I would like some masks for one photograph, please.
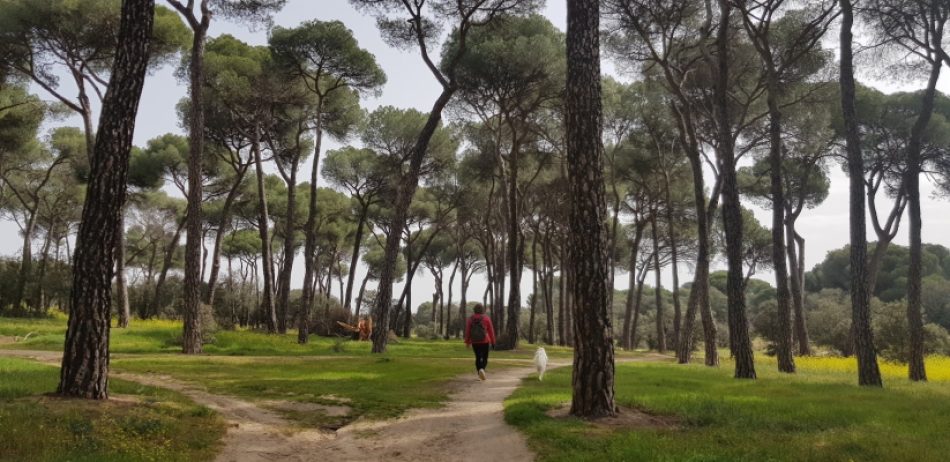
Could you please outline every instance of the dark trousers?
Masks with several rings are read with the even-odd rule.
[[[490,348],[490,344],[484,343],[486,344],[473,344],[472,348],[475,354],[475,362],[476,370],[483,369],[487,367]]]

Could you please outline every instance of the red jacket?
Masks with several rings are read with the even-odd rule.
[[[476,316],[481,317],[481,321],[486,331],[486,335],[484,340],[479,342],[473,342],[477,344],[488,344],[495,345],[495,334],[491,319],[487,316],[480,314],[474,314],[468,318],[466,322],[465,335],[465,342],[467,345],[473,343],[470,335],[472,323],[472,319]]]

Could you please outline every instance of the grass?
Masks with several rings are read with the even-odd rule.
[[[342,401],[353,409],[347,419],[334,419],[324,420],[312,414],[284,411],[285,415],[301,422],[318,426],[331,423],[338,426],[359,417],[378,419],[398,416],[408,409],[441,406],[450,390],[448,384],[453,378],[472,369],[470,362],[457,359],[399,357],[386,355],[382,357],[318,358],[255,357],[157,357],[120,359],[113,362],[115,369],[129,372],[167,374],[186,381],[202,384],[214,393],[233,395],[255,400],[287,400],[338,406]],[[494,362],[492,368],[505,367],[500,362]]]
[[[214,334],[214,342],[204,345],[204,353],[211,355],[242,356],[371,356],[371,345],[367,342],[357,342],[336,338],[313,336],[307,345],[298,345],[296,330],[280,335],[246,330],[222,331]],[[177,354],[181,352],[180,339],[182,328],[180,321],[158,320],[140,320],[134,319],[128,329],[111,329],[110,352],[122,354]],[[62,350],[66,327],[66,316],[58,313],[51,318],[35,319],[24,319],[0,317],[0,336],[23,336],[33,333],[27,340],[13,344],[0,345],[0,348],[28,349],[58,351]],[[394,356],[407,357],[460,358],[472,355],[460,340],[429,340],[414,338],[388,344],[389,353]],[[525,344],[514,352],[497,352],[498,357],[530,359],[534,353],[534,346]],[[564,347],[546,346],[549,357],[564,358],[572,356],[572,351]]]
[[[865,389],[854,386],[855,378],[845,361],[811,358],[799,361],[798,375],[779,375],[767,359],[760,360],[758,381],[742,381],[731,378],[731,367],[712,369],[701,366],[678,366],[670,364],[633,363],[617,365],[616,396],[618,404],[673,418],[681,423],[674,429],[609,430],[575,419],[553,419],[544,412],[570,400],[570,370],[554,370],[543,383],[528,381],[506,401],[506,420],[524,432],[542,461],[595,461],[611,460],[696,461],[943,461],[950,449],[945,429],[950,425],[950,390],[944,382],[913,384],[902,378],[906,370],[885,367],[886,389]],[[929,365],[935,376],[945,373],[950,360],[933,358]]]
[[[55,389],[58,379],[58,369],[31,361],[0,357],[0,461],[177,461],[210,460],[217,450],[219,440],[225,431],[225,424],[212,411],[194,404],[180,395],[169,391],[116,380],[110,381],[110,391],[115,399],[103,402],[63,399],[43,394]]]

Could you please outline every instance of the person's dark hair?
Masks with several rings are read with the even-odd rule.
[[[473,312],[476,314],[484,314],[485,312],[485,308],[482,304],[478,303],[476,304],[475,304],[473,308]]]

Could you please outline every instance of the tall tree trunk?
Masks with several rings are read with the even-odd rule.
[[[804,312],[804,283],[802,277],[803,262],[798,253],[798,237],[795,227],[796,217],[790,216],[786,218],[786,239],[787,243],[786,250],[790,268],[790,286],[795,317],[794,331],[798,346],[798,355],[803,356],[811,355],[807,325]]]
[[[519,200],[518,187],[519,140],[515,134],[512,141],[512,148],[509,160],[508,179],[509,183],[506,201],[508,215],[507,220],[508,229],[507,262],[510,275],[507,308],[506,334],[503,341],[499,346],[502,349],[513,349],[517,348],[520,338],[521,287],[521,273],[523,253],[522,243],[520,199]]]
[[[530,307],[529,327],[528,336],[528,343],[535,344],[535,325],[536,309],[538,294],[538,279],[537,256],[537,233],[533,234],[532,241],[532,293]]]
[[[291,287],[291,280],[296,250],[296,236],[295,232],[296,212],[296,182],[299,159],[296,155],[290,166],[284,235],[283,263],[279,277],[277,302],[278,332],[284,335],[287,330]]]
[[[785,243],[785,198],[782,160],[783,154],[782,131],[782,114],[779,107],[779,79],[770,56],[766,56],[768,69],[767,102],[769,117],[769,134],[770,146],[769,153],[770,175],[770,193],[773,205],[771,234],[772,242],[772,261],[776,281],[777,327],[776,351],[779,372],[794,373],[796,369],[792,351],[792,329],[789,279]]]
[[[567,344],[566,340],[567,332],[565,318],[566,320],[566,301],[567,295],[566,286],[567,282],[566,271],[566,247],[562,242],[560,260],[560,272],[558,284],[558,345],[563,346]]]
[[[362,305],[367,283],[369,279],[368,273],[363,279],[355,302],[355,307],[354,318],[359,319]]]
[[[668,227],[668,235],[670,248],[672,275],[672,297],[674,309],[674,320],[672,342],[674,350],[678,347],[682,325],[682,314],[680,301],[678,263],[678,253],[676,227],[674,216],[674,208],[670,188],[670,181],[668,172],[664,172],[664,184],[665,196],[667,205],[666,210],[666,219]]]
[[[26,226],[23,230],[23,242],[22,247],[21,262],[17,279],[15,296],[12,307],[15,316],[22,316],[26,314],[26,310],[22,306],[25,295],[27,282],[32,276],[32,239],[35,229],[38,214],[35,209],[28,211],[29,215]]]
[[[165,282],[166,278],[174,259],[174,255],[180,241],[181,234],[187,222],[187,216],[185,216],[177,226],[176,231],[164,252],[162,267],[159,273],[158,279],[154,287],[154,292],[145,317],[147,318],[153,315],[157,315],[159,307],[158,305],[161,292]]]
[[[304,231],[305,235],[304,258],[305,267],[301,302],[298,320],[298,344],[306,344],[309,339],[309,322],[310,314],[313,308],[317,275],[317,227],[316,223],[318,212],[318,200],[319,159],[323,134],[321,120],[319,116],[315,120],[315,141],[314,154],[310,182],[310,195],[308,203],[308,216]],[[318,101],[317,114],[322,111],[322,98]]]
[[[226,235],[231,223],[231,209],[240,189],[246,171],[246,167],[238,169],[238,173],[231,188],[230,188],[222,206],[220,221],[219,221],[212,252],[210,273],[206,293],[206,303],[213,306],[220,268],[220,262],[221,248],[224,236]]]
[[[543,264],[545,269],[543,281],[546,318],[547,323],[546,342],[550,345],[554,345],[555,341],[554,332],[554,326],[553,293],[554,289],[553,284],[553,254],[551,250],[550,239],[549,233],[545,233],[543,249]]]
[[[422,163],[430,141],[441,120],[442,111],[456,91],[454,87],[445,87],[434,104],[427,121],[413,148],[407,172],[402,177],[396,189],[391,226],[392,230],[399,230],[404,228],[407,220],[409,205],[417,187]],[[384,249],[384,259],[381,271],[374,310],[375,325],[388,327],[391,313],[392,285],[395,278],[395,268],[402,234],[394,231],[388,234]],[[385,353],[388,340],[388,332],[386,328],[374,330],[372,353]]]
[[[467,263],[462,263],[461,268],[460,280],[461,285],[460,300],[459,304],[460,306],[460,319],[463,330],[464,328],[464,324],[467,318],[467,293],[469,286],[470,275],[468,265]],[[457,331],[455,336],[459,336],[460,331]]]
[[[637,260],[639,252],[640,243],[642,238],[643,228],[642,224],[636,222],[634,239],[631,248],[631,254],[629,264],[629,285],[625,308],[624,323],[622,333],[622,345],[625,350],[631,350],[636,347],[632,342],[632,338],[631,334],[633,313],[638,279],[637,274]]]
[[[257,181],[257,189],[259,202],[258,207],[258,225],[261,242],[263,289],[261,308],[265,317],[268,333],[277,333],[277,314],[274,299],[274,279],[273,274],[274,268],[270,237],[269,216],[266,198],[266,193],[260,143],[260,128],[256,124],[252,131],[251,148],[254,158]]]
[[[210,14],[203,14],[200,22],[194,21],[194,17],[190,16],[193,33],[193,40],[189,67],[191,114],[189,129],[188,181],[185,258],[183,293],[184,328],[183,333],[183,354],[198,354],[202,352],[202,340],[200,320],[201,299],[200,292],[202,218],[202,173],[205,120],[203,98],[204,89],[203,74],[204,53],[207,31],[210,24]],[[203,0],[202,7],[206,6]]]
[[[42,316],[48,309],[45,289],[46,283],[46,276],[52,241],[51,232],[48,228],[42,249],[41,254],[42,255],[36,279],[37,283],[33,303],[33,310],[36,316]]]
[[[356,270],[359,260],[359,252],[361,247],[364,230],[369,204],[367,203],[362,205],[356,231],[347,279],[344,303],[344,308],[348,311],[355,311],[351,305],[352,297],[352,293]],[[390,234],[400,235],[400,233],[394,231]],[[394,230],[399,228],[393,228]]]
[[[730,343],[733,347],[735,363],[735,377],[752,379],[756,378],[744,293],[743,252],[741,207],[736,177],[736,169],[728,89],[730,80],[729,71],[729,40],[731,5],[727,0],[720,0],[720,20],[716,42],[718,67],[715,82],[715,103],[718,148],[721,163],[722,189],[722,211],[726,240],[728,266],[727,291],[730,334]]]
[[[705,365],[712,367],[719,366],[717,339],[717,330],[709,304],[709,274],[710,258],[709,225],[703,173],[703,165],[699,146],[693,141],[696,137],[683,135],[681,138],[689,149],[686,150],[692,173],[693,181],[694,205],[696,212],[697,240],[697,252],[694,276],[687,302],[687,309],[682,322],[677,347],[677,363],[688,364],[692,355],[696,312],[700,312],[704,333]],[[681,122],[683,133],[687,130],[687,123]]]
[[[656,318],[655,316],[657,338],[656,339],[658,352],[663,353],[666,351],[666,343],[664,313],[662,291],[662,284],[660,258],[660,243],[656,226],[657,218],[656,219],[657,212],[655,209],[652,213],[651,224],[651,230],[654,248],[653,256],[655,280],[655,290]]]
[[[907,316],[910,340],[908,367],[909,378],[913,381],[926,381],[923,320],[921,308],[922,252],[922,224],[919,179],[922,168],[921,153],[924,133],[930,121],[935,106],[936,86],[939,80],[943,60],[938,57],[932,65],[927,88],[924,93],[920,112],[912,128],[907,150],[907,165],[905,183],[908,201],[909,235],[909,259],[907,289]],[[943,40],[941,35],[933,36],[934,43],[941,44]]]
[[[608,273],[606,240],[607,236],[603,166],[601,80],[599,44],[599,0],[568,0],[567,37],[566,134],[570,192],[570,232],[573,306],[577,308],[574,318],[574,350],[571,415],[588,418],[614,416],[617,412],[614,396],[614,354],[611,321],[608,315]]]
[[[446,327],[444,339],[448,339],[450,337],[451,331],[452,307],[453,295],[453,288],[454,282],[458,268],[458,259],[456,259],[453,266],[448,283],[448,291],[447,310]]]
[[[125,212],[124,206],[119,215],[119,226],[115,259],[116,274],[115,275],[117,296],[116,297],[116,306],[119,318],[117,325],[118,328],[127,328],[129,324],[130,312],[130,307],[128,289],[126,277],[126,273],[125,228]]]
[[[854,336],[854,346],[858,364],[858,381],[861,386],[882,386],[882,382],[873,340],[867,283],[867,269],[866,210],[864,184],[864,165],[860,143],[860,137],[855,105],[855,88],[852,45],[853,9],[851,0],[841,0],[842,20],[840,34],[840,69],[839,76],[841,91],[842,112],[846,135],[846,143],[850,191],[850,281],[852,309],[852,332]]]
[[[116,56],[111,73],[110,84],[103,102],[97,139],[90,161],[90,172],[83,212],[77,236],[70,309],[59,384],[56,391],[60,395],[90,399],[108,399],[109,338],[111,311],[111,288],[115,249],[119,231],[120,216],[126,196],[128,166],[138,106],[147,70],[154,12],[154,0],[123,1]]]

